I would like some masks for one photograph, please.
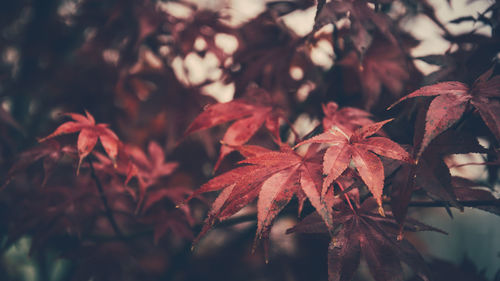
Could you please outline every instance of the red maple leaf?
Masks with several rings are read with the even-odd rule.
[[[154,225],[154,240],[157,245],[159,241],[169,230],[176,235],[181,238],[193,239],[194,237],[190,227],[194,226],[194,221],[189,206],[185,205],[175,209],[175,204],[183,201],[186,196],[191,193],[191,190],[185,187],[165,186],[157,188],[153,188],[149,190],[147,195],[144,200],[140,221],[144,223]]]
[[[337,21],[344,17],[348,17],[351,23],[349,28],[352,42],[355,47],[360,53],[364,53],[370,44],[372,39],[372,38],[368,31],[375,29],[382,34],[394,44],[397,42],[391,32],[390,19],[382,13],[378,13],[368,6],[368,2],[364,0],[348,0],[346,1],[334,0],[324,4],[325,1],[320,1],[325,5],[318,5],[318,10],[315,21],[315,30],[329,23],[337,24]],[[386,2],[392,2],[388,0]]]
[[[389,109],[404,100],[417,97],[428,96],[435,96],[429,106],[425,119],[425,131],[417,155],[417,159],[421,156],[423,152],[433,139],[446,130],[453,126],[462,116],[466,111],[470,104],[477,110],[485,123],[496,138],[500,141],[500,100],[500,75],[492,77],[493,71],[493,67],[479,77],[470,88],[466,84],[459,82],[443,82],[428,86],[423,87],[416,91],[402,98],[389,107]]]
[[[359,174],[377,201],[380,207],[380,212],[383,213],[382,204],[382,198],[384,183],[384,169],[380,158],[375,155],[376,154],[399,160],[411,162],[411,157],[400,145],[385,137],[370,137],[379,131],[383,125],[393,120],[389,119],[384,121],[364,126],[354,132],[345,132],[338,128],[330,130],[298,144],[298,146],[308,143],[324,143],[332,145],[325,151],[323,161],[323,173],[327,175],[323,182],[322,193],[323,197],[332,183],[348,168],[352,159]]]
[[[224,144],[221,148],[219,157],[214,169],[216,171],[225,156],[234,150],[234,148],[245,144],[259,129],[264,124],[267,130],[279,141],[279,119],[282,115],[274,111],[269,94],[265,91],[257,88],[251,87],[245,98],[239,99],[224,103],[220,103],[209,106],[193,121],[184,134],[187,135],[197,131],[206,129],[217,125],[236,120],[227,130],[223,138],[222,143]]]
[[[150,188],[156,185],[157,187],[161,185],[161,179],[172,174],[178,166],[178,162],[165,162],[165,153],[162,147],[156,141],[151,141],[148,146],[148,152],[147,156],[139,147],[124,144],[117,158],[116,166],[113,162],[102,154],[97,152],[93,154],[98,160],[94,165],[96,169],[102,171],[107,174],[112,174],[116,173],[125,177],[124,185],[128,185],[132,178],[136,177],[138,185],[138,190],[132,188],[126,187],[127,192],[135,199],[138,199],[137,207],[137,211],[142,208],[145,212],[151,202],[150,197],[148,203],[145,200],[146,194]],[[170,195],[169,191],[156,191],[153,197],[157,198],[152,202],[156,202],[161,199]],[[178,195],[174,203],[179,203],[185,197],[179,198]],[[185,189],[186,194],[190,192]],[[177,194],[175,190],[172,194]]]
[[[403,280],[402,261],[412,268],[417,275],[424,280],[428,280],[429,272],[422,257],[408,241],[399,235],[399,227],[389,211],[385,218],[373,212],[376,206],[375,200],[369,198],[360,205],[358,200],[354,200],[355,206],[351,209],[345,204],[339,204],[335,209],[333,223],[341,228],[332,238],[328,251],[328,269],[330,281],[348,281],[352,279],[355,272],[359,265],[361,254],[364,256],[371,274],[376,281]],[[296,226],[286,233],[318,233],[327,232],[324,224],[316,213],[312,213]],[[408,231],[435,231],[445,233],[440,230],[408,218],[403,228]]]
[[[500,215],[500,199],[496,198],[495,195],[481,184],[463,177],[452,177],[452,183],[455,188],[455,192],[458,198],[463,201],[490,201],[493,203],[489,205],[478,205],[476,208],[498,215]]]
[[[162,147],[158,143],[151,141],[148,146],[148,157],[141,149],[134,147],[128,147],[127,152],[131,161],[126,173],[127,175],[126,183],[134,176],[137,178],[139,185],[139,202],[137,208],[141,208],[141,206],[148,188],[158,183],[158,180],[173,173],[178,166],[178,162],[165,162],[165,153]]]
[[[454,154],[481,153],[487,153],[488,151],[480,145],[476,137],[470,134],[460,133],[460,134],[453,130],[449,130],[438,136],[429,146],[424,152],[416,165],[410,165],[402,163],[393,163],[396,164],[402,164],[399,168],[395,167],[396,172],[389,182],[392,186],[391,199],[391,209],[397,221],[401,223],[405,220],[408,207],[413,191],[417,189],[421,189],[425,191],[430,198],[446,201],[450,205],[463,210],[463,208],[457,201],[457,195],[453,187],[450,169],[444,160],[446,156]]]
[[[178,162],[165,162],[165,153],[162,147],[156,141],[151,141],[148,146],[148,156],[140,148],[128,146],[127,152],[135,168],[134,167],[135,173],[126,175],[130,177],[134,175],[138,178],[140,185],[146,188],[156,183],[159,178],[170,175],[178,166]]]
[[[223,189],[213,204],[205,224],[197,240],[211,228],[216,221],[222,221],[237,212],[257,198],[258,220],[256,239],[264,239],[266,253],[267,251],[267,241],[272,223],[277,214],[288,204],[294,195],[299,199],[300,209],[306,197],[321,216],[327,225],[332,229],[330,208],[320,198],[319,192],[322,180],[320,159],[321,155],[317,150],[318,146],[313,144],[304,156],[299,155],[289,147],[283,146],[280,151],[270,151],[259,153],[240,162],[248,165],[239,167],[216,177],[205,184],[188,199],[201,193],[219,190]]]
[[[344,107],[339,110],[338,104],[334,102],[329,102],[325,105],[322,105],[322,108],[325,115],[322,122],[324,130],[328,130],[334,127],[339,127],[343,132],[349,131],[353,131],[364,125],[375,123],[369,118],[371,114],[363,110],[351,107]]]
[[[79,158],[79,162],[77,172],[78,173],[82,160],[93,150],[99,139],[104,149],[110,158],[115,161],[117,155],[120,142],[115,133],[109,129],[107,124],[99,123],[101,124],[96,124],[93,116],[88,112],[86,111],[86,116],[74,113],[65,113],[64,115],[69,117],[75,121],[69,121],[61,125],[51,134],[46,137],[39,140],[39,142],[43,142],[47,140],[61,135],[79,132],[77,146]]]
[[[365,105],[368,108],[372,107],[378,100],[384,86],[396,98],[400,97],[406,81],[410,78],[408,66],[403,53],[399,46],[386,41],[381,36],[377,36],[362,57],[354,51],[352,51],[339,61],[339,65],[352,71],[359,82],[353,85],[347,85],[349,91],[357,90],[361,90],[366,100]],[[357,88],[358,84],[362,89]]]
[[[15,176],[17,174],[27,169],[31,165],[39,160],[43,159],[43,165],[44,177],[41,185],[44,186],[49,178],[52,174],[55,168],[57,163],[64,154],[71,154],[76,155],[76,150],[75,150],[68,146],[61,146],[58,142],[54,140],[50,140],[41,145],[27,150],[23,152],[18,156],[16,161],[7,174],[7,178],[6,182],[2,186],[2,188],[8,185]]]
[[[273,12],[268,10],[256,17],[254,21],[248,22],[242,25],[239,29],[239,49],[234,53],[232,63],[225,65],[225,79],[226,83],[234,82],[235,88],[235,94],[243,93],[248,86],[254,83],[267,90],[275,96],[281,95],[284,100],[288,100],[286,96],[292,89],[297,89],[309,80],[314,79],[316,66],[312,62],[309,55],[310,48],[309,44],[304,44],[304,38],[299,36],[289,29],[284,27],[280,24],[280,20]],[[302,74],[294,77],[289,73],[292,68],[302,69]]]

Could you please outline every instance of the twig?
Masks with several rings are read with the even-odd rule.
[[[500,206],[500,200],[464,200],[462,201],[458,201],[457,203],[462,206],[465,207],[471,207],[492,206]],[[411,201],[408,206],[411,207],[444,207],[449,206],[449,202],[447,201]],[[384,204],[388,204],[388,202],[384,202]]]
[[[344,189],[342,184],[339,182],[341,181],[337,182],[337,184],[341,190],[343,193],[344,191],[344,195],[349,205],[349,206],[353,212],[353,213],[357,213],[356,212],[352,204],[351,203],[350,199],[347,194],[346,192],[345,194],[345,189]]]
[[[93,164],[89,157],[87,157],[87,162],[89,163],[91,175],[92,179],[95,181],[97,189],[98,189],[101,200],[105,209],[105,214],[113,229],[115,233],[119,238],[124,238],[123,234],[119,228],[112,211],[108,203],[107,197],[105,196],[102,184],[96,174],[94,169]]]
[[[240,223],[253,221],[257,220],[257,213],[252,213],[248,214],[230,218],[223,221],[218,224],[217,223],[217,227],[226,227],[238,224]],[[464,200],[462,201],[458,201],[458,205],[459,204],[465,207],[470,207],[493,206],[500,206],[500,200]],[[449,202],[445,201],[412,201],[409,203],[409,207],[420,207],[424,208],[429,207],[429,208],[436,207],[444,207],[449,206]],[[390,204],[390,201],[384,201],[383,204]]]
[[[256,221],[257,219],[257,213],[251,213],[230,218],[223,221],[216,225],[217,228],[228,227],[242,223]],[[465,207],[497,206],[500,206],[500,200],[465,200],[463,201],[458,201],[459,204]],[[424,207],[422,208],[430,207],[428,208],[437,207],[445,207],[449,206],[449,202],[445,201],[413,201],[409,203],[409,207]],[[126,235],[127,236],[121,235],[119,238],[122,240],[131,240],[145,236],[153,234],[153,229],[146,229],[144,230]],[[117,237],[104,236],[100,236],[97,235],[89,237],[93,240],[104,242],[109,241],[114,241]],[[383,204],[389,204],[389,201],[384,201]]]

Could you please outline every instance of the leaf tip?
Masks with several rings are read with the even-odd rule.
[[[387,216],[385,214],[385,212],[382,206],[379,206],[378,211],[381,216],[383,217]]]

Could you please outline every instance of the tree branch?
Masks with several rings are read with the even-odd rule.
[[[257,213],[252,213],[229,218],[215,225],[215,228],[228,227],[242,223],[256,221],[257,219]],[[497,206],[500,206],[500,200],[464,200],[462,201],[458,201],[459,204],[465,207]],[[409,207],[419,207],[424,208],[443,207],[450,206],[449,202],[445,201],[413,201],[409,203]],[[153,229],[145,229],[145,230],[130,234],[126,236],[121,235],[119,239],[130,240],[148,235],[153,235]],[[112,241],[116,238],[106,236],[92,236],[92,239],[100,241]],[[389,204],[389,201],[384,201],[383,204]],[[198,225],[201,226],[202,224]]]
[[[216,227],[226,227],[238,224],[240,223],[253,221],[257,220],[257,214],[255,213],[248,214],[229,218],[217,224],[216,223]],[[500,206],[500,200],[465,200],[461,201],[458,201],[458,204],[464,207],[470,207],[493,206]],[[431,208],[436,207],[443,207],[450,206],[450,203],[446,201],[412,201],[409,203],[409,207]],[[383,204],[387,205],[391,202],[387,201],[384,201]]]
[[[500,206],[500,200],[464,200],[462,201],[457,201],[459,205],[463,206],[464,207],[470,207],[491,206]],[[409,207],[443,207],[450,206],[450,203],[447,201],[413,201],[409,203]],[[384,202],[384,204],[388,204],[388,202]]]
[[[96,174],[94,169],[93,164],[89,157],[87,157],[87,162],[89,163],[91,175],[92,179],[95,181],[97,189],[98,189],[100,197],[101,200],[105,209],[105,214],[113,229],[115,233],[119,238],[124,238],[123,234],[119,228],[117,223],[114,217],[114,215],[108,203],[107,197],[105,196],[102,184]]]

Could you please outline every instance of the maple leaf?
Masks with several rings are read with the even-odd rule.
[[[405,83],[409,78],[409,72],[408,65],[405,59],[404,55],[399,46],[388,42],[377,35],[363,57],[359,55],[354,51],[352,51],[339,61],[339,65],[353,71],[359,82],[352,86],[360,85],[365,98],[365,105],[368,109],[373,106],[379,98],[383,85],[394,97],[399,97],[404,87]]]
[[[134,175],[138,180],[140,189],[140,193],[139,197],[142,199],[149,187],[157,183],[158,180],[163,177],[172,174],[178,166],[178,162],[165,162],[165,153],[162,147],[156,141],[151,141],[148,146],[148,156],[139,148],[130,146],[125,149],[130,158],[132,167],[127,168],[127,183]]]
[[[151,203],[150,199],[142,205],[149,189],[159,183],[161,179],[172,174],[178,167],[178,162],[165,162],[165,153],[162,147],[156,141],[151,141],[148,146],[148,153],[147,155],[138,147],[130,145],[124,145],[120,152],[115,166],[109,158],[95,151],[94,156],[99,160],[94,165],[96,169],[108,174],[116,173],[125,177],[125,185],[129,184],[132,178],[136,177],[139,186],[138,191],[127,186],[126,188],[128,192],[133,198],[138,200],[136,212],[138,212],[142,207],[144,212]],[[156,191],[153,197],[157,199],[153,203],[165,197],[169,197],[170,190],[160,192]],[[182,201],[178,196],[174,203]],[[173,194],[180,195],[174,192]]]
[[[337,24],[338,20],[344,17],[348,17],[351,22],[350,28],[351,38],[352,41],[359,53],[364,53],[370,44],[372,40],[369,30],[376,28],[375,29],[386,37],[392,43],[396,45],[398,43],[391,32],[391,28],[389,19],[386,15],[376,12],[368,6],[368,2],[364,0],[348,0],[344,1],[334,0],[324,4],[325,1],[321,1],[324,5],[320,6],[318,3],[318,9],[315,21],[314,29],[317,30],[321,27],[330,23]],[[391,1],[383,1],[386,2],[393,2]]]
[[[494,67],[492,68],[479,77],[470,88],[462,82],[443,82],[428,86],[423,87],[416,91],[402,98],[389,107],[389,109],[404,100],[417,97],[431,96],[435,96],[429,106],[425,119],[425,132],[420,143],[420,147],[417,153],[417,159],[421,156],[423,152],[431,142],[435,138],[443,132],[453,126],[463,115],[470,103],[477,110],[485,123],[496,138],[500,141],[500,101],[495,99],[500,97],[500,75],[492,77]]]
[[[391,208],[397,221],[401,223],[404,221],[413,191],[417,189],[423,189],[427,194],[431,198],[449,202],[449,205],[463,210],[463,207],[458,203],[457,198],[456,190],[453,186],[450,169],[443,159],[447,156],[454,154],[479,153],[487,153],[488,151],[480,145],[476,137],[471,134],[449,130],[440,135],[429,145],[428,149],[424,152],[416,165],[409,165],[403,162],[391,180],[389,181],[392,186],[391,201]],[[410,154],[412,150],[410,147]]]
[[[399,236],[399,227],[389,211],[385,218],[373,212],[377,204],[373,198],[369,198],[360,205],[358,200],[354,199],[355,207],[351,208],[344,204],[337,205],[333,220],[334,225],[341,226],[340,230],[333,236],[328,249],[328,269],[330,281],[347,281],[351,280],[360,262],[360,256],[364,256],[371,274],[376,281],[403,280],[402,261],[412,268],[417,275],[424,280],[428,280],[428,270],[423,259],[413,246],[403,237]],[[286,232],[289,233],[321,233],[326,231],[326,227],[317,214],[312,213],[297,225]],[[409,218],[405,223],[404,229],[408,231],[435,231],[443,233],[442,231]]]
[[[370,137],[381,129],[384,125],[393,119],[389,119],[384,121],[364,126],[354,132],[344,132],[339,129],[330,130],[302,142],[297,145],[298,146],[308,143],[319,143],[332,144],[325,152],[323,160],[323,173],[327,175],[323,182],[322,191],[322,197],[326,194],[328,188],[348,167],[352,159],[362,179],[380,206],[380,212],[383,213],[382,204],[382,198],[384,183],[384,169],[381,161],[375,154],[380,155],[394,159],[411,162],[411,156],[400,145],[389,139],[384,137]]]
[[[500,199],[496,198],[491,192],[483,187],[482,189],[476,187],[481,187],[481,184],[477,183],[466,178],[456,176],[452,178],[452,183],[455,188],[455,192],[457,196],[460,200],[467,201],[491,201],[491,204],[481,206],[480,204],[477,208],[500,216]]]
[[[369,118],[371,114],[363,110],[351,107],[344,107],[339,110],[338,105],[334,102],[328,102],[326,105],[322,104],[322,108],[325,115],[322,122],[324,131],[328,130],[334,127],[338,127],[345,132],[349,131],[353,131],[364,125],[375,123]]]
[[[203,228],[196,241],[210,229],[216,221],[222,221],[237,212],[257,198],[258,220],[256,239],[264,239],[265,249],[267,253],[267,241],[272,223],[277,214],[288,204],[294,195],[298,197],[301,206],[306,197],[321,216],[327,225],[332,229],[331,218],[331,208],[328,208],[325,202],[321,201],[319,192],[322,180],[320,159],[322,155],[317,151],[318,145],[311,145],[304,156],[300,156],[289,147],[282,146],[281,151],[271,151],[259,153],[240,162],[248,165],[238,167],[212,179],[203,186],[187,199],[187,201],[198,194],[223,189],[213,204]]]
[[[190,225],[186,223],[185,213],[178,210],[168,211],[164,209],[158,209],[150,212],[139,220],[142,222],[148,224],[152,224],[154,227],[153,239],[155,244],[158,245],[159,241],[170,231],[178,237],[185,239],[193,239],[194,237]]]
[[[68,236],[79,237],[91,233],[113,233],[112,225],[105,223],[95,223],[102,218],[105,209],[102,202],[95,182],[91,177],[83,176],[77,177],[73,176],[65,177],[60,175],[57,182],[52,182],[43,189],[37,190],[32,188],[21,193],[23,198],[20,202],[15,212],[15,224],[9,236],[9,241],[14,241],[22,235],[28,233],[32,233],[33,241],[30,252],[39,249],[55,237]],[[117,222],[121,224],[124,219],[131,218],[133,214],[128,207],[132,206],[128,196],[123,192],[122,183],[107,178],[101,177],[106,188],[106,195],[109,199],[110,207],[128,215],[117,217]]]
[[[177,187],[164,187],[151,189],[144,200],[144,204],[142,210],[143,214],[140,219],[141,222],[154,225],[154,241],[156,245],[160,240],[169,230],[180,238],[194,239],[190,226],[194,225],[194,220],[191,215],[190,208],[186,205],[174,209],[175,204],[182,202],[186,195],[191,194],[191,190],[185,187]]]
[[[271,103],[269,94],[265,91],[251,86],[248,90],[246,98],[238,99],[228,102],[215,104],[207,107],[191,124],[185,132],[185,136],[194,132],[212,127],[217,125],[236,120],[226,131],[222,141],[224,145],[221,147],[220,154],[214,169],[217,170],[221,162],[234,148],[245,144],[259,129],[263,124],[275,139],[279,141],[279,119],[283,117],[279,112],[275,112]]]
[[[252,21],[246,23],[239,28],[240,48],[234,53],[232,62],[224,67],[226,83],[234,83],[236,95],[243,93],[248,86],[254,83],[267,90],[275,96],[280,94],[283,101],[287,101],[288,93],[297,89],[309,80],[314,79],[317,67],[310,58],[311,44],[304,44],[304,37],[299,36],[283,25],[273,11],[268,10],[262,13]],[[300,69],[298,76],[291,76],[291,69]]]
[[[7,178],[6,182],[2,186],[2,188],[6,186],[10,183],[17,173],[19,173],[28,168],[29,166],[42,159],[43,162],[44,178],[41,185],[44,186],[49,178],[52,174],[55,168],[57,163],[64,154],[70,154],[74,153],[77,154],[75,150],[68,146],[61,146],[58,142],[54,140],[50,140],[41,145],[27,150],[23,152],[19,155],[17,160],[7,173]]]
[[[64,115],[69,117],[75,121],[69,121],[61,125],[51,134],[39,140],[39,142],[43,142],[49,139],[65,134],[69,134],[79,132],[77,144],[79,159],[77,175],[83,159],[93,150],[99,139],[104,149],[110,158],[115,161],[117,155],[120,142],[115,133],[109,129],[107,124],[99,123],[101,124],[96,124],[94,117],[88,112],[86,111],[86,116],[74,113],[65,113]]]

